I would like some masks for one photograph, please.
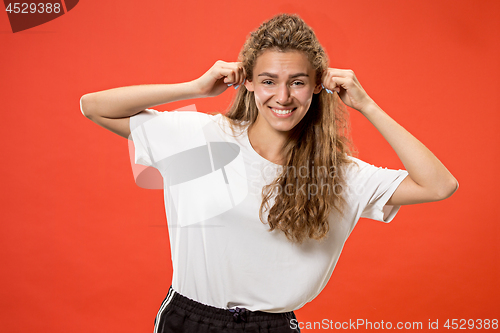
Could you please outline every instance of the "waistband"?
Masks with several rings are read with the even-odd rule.
[[[212,320],[223,322],[232,322],[241,323],[239,322],[251,323],[258,322],[262,324],[267,324],[270,326],[274,326],[278,324],[289,323],[291,319],[295,318],[293,311],[281,313],[271,313],[260,311],[251,311],[245,308],[223,309],[203,304],[184,296],[175,291],[170,286],[169,295],[172,291],[172,295],[169,303],[174,307],[182,309],[192,314]]]

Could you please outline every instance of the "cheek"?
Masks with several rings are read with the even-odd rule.
[[[295,95],[293,96],[303,104],[307,104],[311,102],[312,100],[313,94],[313,90],[307,89],[301,89],[300,91],[296,91]]]
[[[267,102],[274,94],[270,90],[262,89],[256,89],[255,92],[254,90],[256,102],[259,104],[263,104]]]

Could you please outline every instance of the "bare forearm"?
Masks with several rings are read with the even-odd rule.
[[[412,180],[422,187],[436,193],[437,197],[448,197],[456,188],[458,183],[452,175],[433,153],[411,134],[388,115],[375,103],[370,103],[368,107],[361,111],[383,136],[395,151],[407,170]]]
[[[323,73],[322,83],[328,94],[336,91],[344,103],[348,106],[359,111],[374,125],[396,152],[409,174],[399,185],[387,203],[391,205],[401,205],[435,201],[444,199],[452,195],[458,187],[458,182],[432,152],[382,110],[368,95],[364,90],[352,70],[346,70],[330,68]]]
[[[194,81],[176,84],[157,84],[130,86],[111,89],[87,94],[82,97],[81,102],[82,112],[88,117],[97,116],[107,118],[122,118],[134,115],[147,108],[176,101],[201,97],[195,84]]]

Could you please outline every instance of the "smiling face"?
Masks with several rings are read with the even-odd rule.
[[[266,131],[288,132],[298,124],[306,114],[312,101],[313,93],[321,92],[321,85],[315,82],[316,74],[305,53],[298,51],[290,51],[282,52],[274,50],[265,50],[257,59],[253,71],[253,78],[245,82],[246,89],[254,92],[256,105],[259,111],[256,124]]]

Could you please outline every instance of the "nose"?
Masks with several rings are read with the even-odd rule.
[[[291,95],[290,92],[290,90],[287,84],[283,84],[278,86],[277,97],[277,103],[279,103],[281,105],[285,105],[289,103]]]

